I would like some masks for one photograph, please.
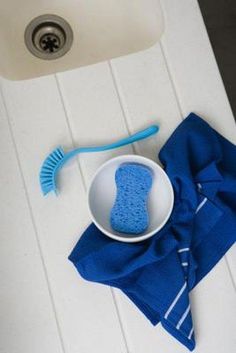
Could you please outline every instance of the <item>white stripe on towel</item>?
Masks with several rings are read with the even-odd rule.
[[[166,320],[169,315],[171,311],[177,302],[184,291],[187,285],[186,281],[184,284],[171,304],[165,314],[164,318],[165,318]]]
[[[188,336],[189,341],[190,340],[192,336],[194,330],[193,327],[192,327]]]
[[[190,310],[190,305],[189,305],[183,314],[178,323],[176,326],[177,329],[179,330],[180,327],[186,318]]]
[[[198,188],[199,192],[202,188],[202,185],[199,183],[197,183]]]
[[[180,264],[184,267],[188,266],[188,263],[187,262],[183,262]]]
[[[196,213],[198,213],[202,207],[203,207],[207,200],[206,196],[203,200],[198,206],[195,212]]]
[[[178,254],[179,253],[185,252],[190,250],[190,248],[185,247],[187,248],[182,248],[178,250]]]

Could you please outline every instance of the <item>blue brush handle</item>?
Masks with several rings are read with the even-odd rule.
[[[157,125],[153,125],[143,130],[126,138],[120,140],[114,143],[109,144],[101,146],[93,147],[84,147],[78,148],[72,151],[67,153],[64,157],[63,164],[67,160],[71,158],[80,153],[100,152],[110,150],[124,146],[138,141],[146,138],[152,135],[157,133],[159,131],[159,127]]]

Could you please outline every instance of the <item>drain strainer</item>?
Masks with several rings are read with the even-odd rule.
[[[60,17],[56,15],[42,15],[35,18],[30,22],[26,28],[25,33],[25,42],[26,46],[31,53],[37,57],[46,60],[51,60],[56,59],[61,57],[68,52],[71,47],[73,40],[73,33],[71,28],[67,21]]]

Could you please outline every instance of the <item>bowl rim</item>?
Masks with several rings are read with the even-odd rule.
[[[163,228],[163,227],[167,222],[172,212],[174,204],[174,194],[173,187],[168,176],[162,167],[158,163],[154,161],[149,158],[143,156],[132,154],[125,154],[127,155],[122,155],[111,158],[105,162],[97,169],[92,178],[89,184],[87,195],[87,203],[89,211],[92,221],[97,227],[97,228],[107,236],[115,240],[123,242],[132,243],[139,242],[147,239],[151,237]],[[165,218],[157,228],[143,235],[140,235],[130,238],[123,237],[108,231],[97,221],[91,209],[90,204],[90,195],[93,183],[98,175],[105,167],[111,163],[116,160],[123,160],[133,159],[134,157],[138,160],[143,161],[143,165],[148,165],[144,162],[147,161],[149,165],[150,163],[161,172],[166,179],[169,186],[171,199],[171,203],[167,214]]]

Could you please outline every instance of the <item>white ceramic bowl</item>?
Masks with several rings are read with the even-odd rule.
[[[125,242],[136,242],[144,240],[152,236],[163,227],[169,218],[173,208],[174,196],[173,189],[168,177],[162,168],[158,164],[147,158],[136,155],[123,155],[109,160],[100,167],[95,174],[90,185],[88,193],[88,204],[92,220],[99,229],[105,234],[111,238]],[[137,163],[142,164],[150,168],[153,173],[153,183],[150,191],[148,200],[149,226],[147,230],[139,235],[119,233],[113,230],[110,225],[110,212],[116,199],[116,192],[115,173],[118,167],[124,163]]]

